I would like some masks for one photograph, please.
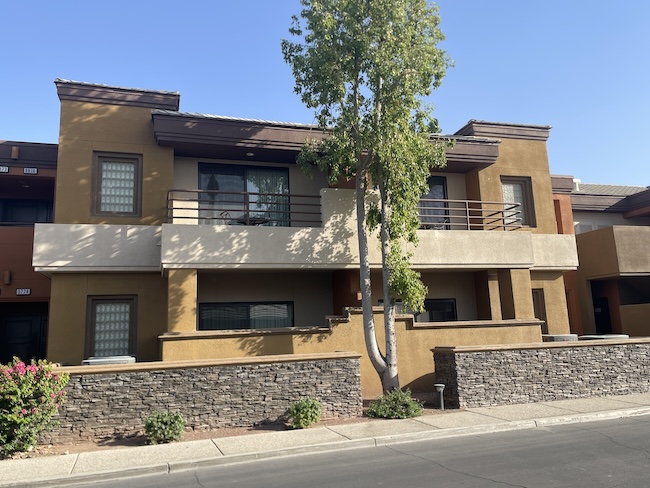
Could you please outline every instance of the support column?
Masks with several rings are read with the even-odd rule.
[[[474,273],[475,288],[477,309],[477,320],[501,320],[502,318],[500,295],[498,277],[496,270],[483,270]]]
[[[167,332],[192,332],[197,330],[197,295],[198,291],[197,274],[197,270],[193,269],[174,269],[169,271],[168,276],[168,315]]]
[[[493,270],[487,271],[487,278],[489,301],[492,320],[502,320],[503,316],[501,306],[501,295],[499,285],[498,273]]]
[[[501,309],[503,319],[534,319],[534,310],[532,296],[532,289],[529,269],[504,269],[498,271],[498,280],[501,297]]]

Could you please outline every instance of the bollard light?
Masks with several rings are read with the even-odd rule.
[[[442,384],[438,383],[439,384],[434,384],[434,386],[439,395],[439,401],[440,409],[444,411],[444,397],[443,393],[445,386],[446,385]]]

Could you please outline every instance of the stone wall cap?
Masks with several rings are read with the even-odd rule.
[[[105,374],[129,372],[199,368],[240,365],[265,364],[292,362],[304,362],[317,360],[340,359],[361,359],[360,353],[345,351],[323,353],[271,355],[264,356],[233,358],[227,358],[207,360],[166,361],[144,362],[128,364],[117,364],[98,366],[61,366],[53,369],[58,373],[68,373],[72,375],[95,374]]]
[[[571,348],[618,345],[650,344],[650,337],[642,337],[644,338],[591,340],[585,341],[556,342],[534,343],[510,344],[480,345],[482,346],[436,346],[430,350],[435,353],[465,353],[516,350],[549,349],[565,348],[563,349]]]

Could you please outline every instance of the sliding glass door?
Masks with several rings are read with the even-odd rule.
[[[247,225],[290,226],[289,207],[289,184],[288,169],[263,167],[200,163],[199,168],[199,189],[208,191],[201,193],[200,201],[201,217],[204,223],[220,224]]]

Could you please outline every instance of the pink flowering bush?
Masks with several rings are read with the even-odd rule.
[[[69,379],[68,374],[56,374],[52,372],[52,364],[44,360],[34,361],[27,365],[18,358],[14,357],[13,361],[6,365],[0,365],[0,453],[8,455],[29,450],[36,445],[37,436],[42,432],[54,426],[52,418],[58,411],[65,398],[65,393],[64,389]]]

